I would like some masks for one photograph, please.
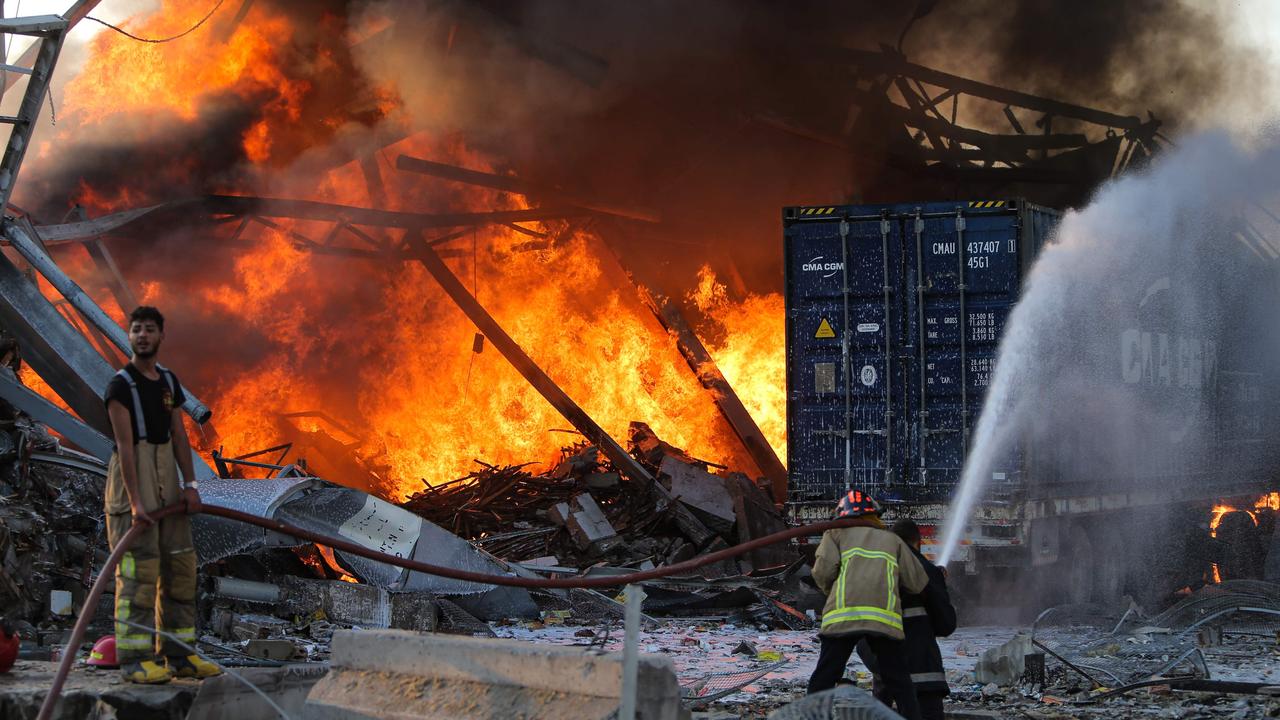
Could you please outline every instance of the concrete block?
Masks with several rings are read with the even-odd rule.
[[[424,592],[391,592],[390,597],[390,624],[391,628],[428,632],[434,632],[437,627],[438,608],[433,594]]]
[[[575,718],[603,720],[616,711],[620,701],[622,680],[622,654],[593,655],[576,648],[516,641],[384,630],[380,631],[337,631],[333,638],[330,674],[314,687],[307,700],[307,717],[322,720],[341,718],[439,718],[443,720],[468,720],[472,718],[517,717],[532,720]],[[644,720],[673,720],[689,717],[680,704],[680,691],[671,660],[665,656],[641,654],[638,673],[638,717]]]
[[[248,641],[244,652],[253,657],[270,660],[291,660],[296,653],[296,648],[292,641],[281,639],[270,640],[266,639],[254,639]]]
[[[727,532],[733,525],[736,519],[733,500],[728,491],[722,478],[671,456],[665,456],[659,468],[661,473],[670,478],[670,492],[693,511],[697,517],[713,531],[719,533]]]
[[[572,513],[572,511],[568,503],[562,502],[552,506],[548,512],[548,518],[557,525],[563,526],[567,524]]]
[[[391,621],[389,594],[387,590],[370,585],[328,580],[312,580],[284,575],[276,580],[284,591],[281,605],[289,612],[302,615],[309,615],[321,609],[327,618],[338,623],[374,628],[388,628]]]
[[[568,518],[567,526],[574,541],[580,548],[600,553],[605,552],[620,542],[615,530],[591,495],[584,493],[573,498],[573,505],[577,508]]]
[[[240,680],[225,675],[200,681],[198,692],[184,720],[276,720],[280,715]],[[326,667],[313,665],[293,665],[279,668],[236,668],[243,681],[251,683],[266,694],[292,718],[302,718],[307,694],[319,679],[327,673]]]

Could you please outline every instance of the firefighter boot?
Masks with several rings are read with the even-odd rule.
[[[124,663],[121,667],[122,676],[125,681],[140,684],[161,684],[169,682],[173,676],[169,669],[152,660],[144,660],[139,662]]]
[[[193,678],[202,679],[222,674],[221,668],[193,654],[193,655],[166,658],[166,662],[173,675],[180,678]]]

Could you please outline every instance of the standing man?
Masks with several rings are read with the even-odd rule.
[[[908,720],[920,720],[920,713],[908,668],[904,639],[902,609],[899,587],[910,593],[920,593],[928,583],[928,575],[908,546],[897,536],[885,529],[879,517],[879,508],[871,498],[858,490],[850,490],[841,500],[837,508],[838,517],[860,519],[856,526],[826,531],[817,550],[812,575],[816,584],[828,597],[824,607],[820,631],[821,653],[807,689],[812,693],[832,688],[843,677],[847,663],[859,640],[865,640],[876,657],[887,694],[897,706],[898,713]]]
[[[944,698],[950,694],[937,638],[950,636],[957,628],[957,614],[950,600],[943,570],[926,559],[920,551],[921,535],[918,525],[910,519],[903,519],[894,523],[892,531],[907,544],[928,575],[928,584],[920,594],[903,594],[903,618],[908,667],[920,707],[922,720],[943,720],[945,716],[943,706]]]
[[[195,599],[197,560],[192,541],[190,515],[171,515],[156,521],[148,514],[173,503],[184,502],[188,513],[199,511],[200,503],[190,447],[179,408],[186,400],[176,375],[156,362],[164,336],[164,318],[156,308],[142,305],[129,316],[130,362],[111,379],[104,397],[113,432],[116,450],[110,459],[105,494],[106,521],[109,545],[113,548],[135,523],[147,526],[116,567],[115,626],[117,655],[125,681],[153,684],[168,682],[173,676],[203,678],[220,674],[220,668],[197,657],[170,639],[142,628],[157,627],[191,646],[195,640]],[[180,487],[178,469],[187,483]]]

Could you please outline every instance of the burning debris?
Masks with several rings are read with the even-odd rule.
[[[626,714],[628,675],[661,718],[712,705],[756,718],[798,697],[797,667],[811,665],[821,606],[802,545],[773,544],[673,576],[670,567],[789,529],[781,509],[798,498],[787,469],[787,431],[799,392],[844,393],[842,421],[822,419],[816,473],[851,487],[851,446],[884,447],[871,472],[890,518],[913,513],[913,484],[946,494],[937,477],[960,470],[987,366],[976,345],[1000,340],[996,312],[974,326],[966,314],[966,255],[972,282],[1004,241],[937,244],[958,262],[959,315],[949,315],[950,260],[923,259],[925,219],[915,207],[916,276],[890,252],[891,223],[881,210],[860,218],[881,248],[818,267],[843,274],[843,323],[821,316],[813,373],[788,386],[784,340],[795,320],[778,291],[775,253],[757,263],[762,226],[774,247],[777,209],[796,196],[1030,197],[1070,205],[1170,146],[1163,123],[1007,89],[908,60],[902,46],[854,51],[883,21],[844,33],[846,7],[764,8],[679,8],[690,35],[667,44],[631,7],[606,7],[607,30],[533,6],[462,2],[413,9],[381,2],[256,0],[232,13],[177,3],[95,38],[63,97],[49,82],[64,34],[98,4],[80,1],[63,18],[0,20],[0,30],[39,38],[18,66],[31,65],[0,174],[0,366],[0,442],[0,603],[25,640],[22,672],[71,649],[64,631],[79,608],[97,635],[111,635],[112,598],[81,608],[104,561],[101,482],[114,438],[100,390],[130,351],[118,324],[134,304],[162,305],[173,319],[177,365],[208,406],[186,393],[198,447],[194,472],[208,510],[228,509],[271,521],[263,528],[209,512],[193,519],[200,566],[196,647],[221,665],[249,669],[295,710],[340,714],[418,709],[465,718],[480,679],[512,709],[563,695],[595,715]],[[1163,699],[1191,690],[1265,695],[1262,677],[1216,677],[1235,651],[1269,655],[1280,601],[1273,585],[1239,580],[1275,574],[1279,497],[1251,481],[1207,513],[1181,601],[1161,615],[1084,611],[1092,626],[1037,623],[1027,635],[985,630],[943,644],[957,707],[1052,718],[1064,707],[1084,714],[1159,680]],[[1030,543],[1017,534],[1034,519],[1014,514],[969,548],[1015,554],[1033,545],[1049,571],[1090,546],[1065,516],[1041,510]],[[960,344],[914,376],[883,351],[915,322],[923,345]],[[931,210],[927,221],[972,242],[998,199]],[[166,695],[164,712],[198,719],[238,691],[210,681],[211,693]],[[62,711],[134,713],[137,701],[95,686]],[[652,46],[657,60],[643,70],[611,50],[617,29]],[[849,270],[858,264],[880,272],[851,316]],[[892,307],[895,291],[940,301],[913,321]],[[816,705],[871,707],[867,693],[846,687]],[[58,126],[34,134],[45,98],[57,98]],[[951,459],[905,457],[919,447],[955,444]],[[849,217],[829,216],[831,233],[848,255]],[[209,43],[137,42],[146,35],[177,40],[206,27]],[[1244,228],[1250,250],[1276,258],[1271,242]],[[29,712],[0,685],[0,714]],[[1110,39],[1099,55],[1126,57],[1132,41]],[[1272,701],[1248,699],[1230,711],[1275,710]],[[459,676],[453,657],[476,658],[476,674]],[[935,2],[920,2],[906,28],[933,13]],[[546,586],[572,577],[602,590]],[[851,408],[884,389],[882,408]],[[578,647],[545,652],[515,639]],[[1037,13],[1016,13],[992,27],[1012,27]],[[977,551],[952,569],[963,584]],[[960,404],[929,406],[958,387]],[[920,425],[898,427],[918,402]],[[894,476],[919,458],[919,477]],[[1216,39],[1207,27],[1187,47]],[[637,571],[661,576],[628,586]]]

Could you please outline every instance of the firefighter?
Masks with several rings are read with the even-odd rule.
[[[154,520],[149,513],[178,502],[185,503],[188,513],[198,511],[200,502],[189,443],[179,408],[185,400],[182,387],[174,373],[156,362],[164,336],[164,318],[156,308],[144,306],[133,310],[129,319],[130,362],[110,380],[104,396],[116,446],[110,459],[104,497],[108,540],[113,548],[135,523],[147,526],[116,567],[115,618],[116,654],[125,681],[147,684],[167,683],[173,676],[203,678],[220,674],[220,669],[166,636],[149,631],[155,626],[189,646],[195,643],[195,603],[197,560],[192,540],[190,516],[184,513]],[[180,486],[178,470],[186,486]]]
[[[943,699],[950,694],[940,652],[936,638],[950,636],[957,628],[957,614],[949,598],[944,571],[926,559],[921,552],[921,534],[918,525],[910,519],[903,519],[894,523],[891,530],[908,545],[929,576],[928,584],[920,594],[904,593],[902,597],[904,630],[908,665],[920,708],[922,720],[944,720]]]
[[[879,517],[879,507],[871,497],[857,490],[850,490],[840,501],[836,512],[840,518],[857,518],[856,526],[825,531],[816,554],[812,575],[817,586],[827,595],[819,635],[821,647],[817,664],[808,684],[808,692],[813,693],[833,688],[844,674],[849,659],[859,641],[865,640],[876,659],[887,697],[897,706],[898,713],[908,720],[920,720],[920,713],[910,676],[904,640],[902,606],[899,588],[909,593],[920,593],[928,585],[929,576],[911,549],[897,536],[885,529]]]

